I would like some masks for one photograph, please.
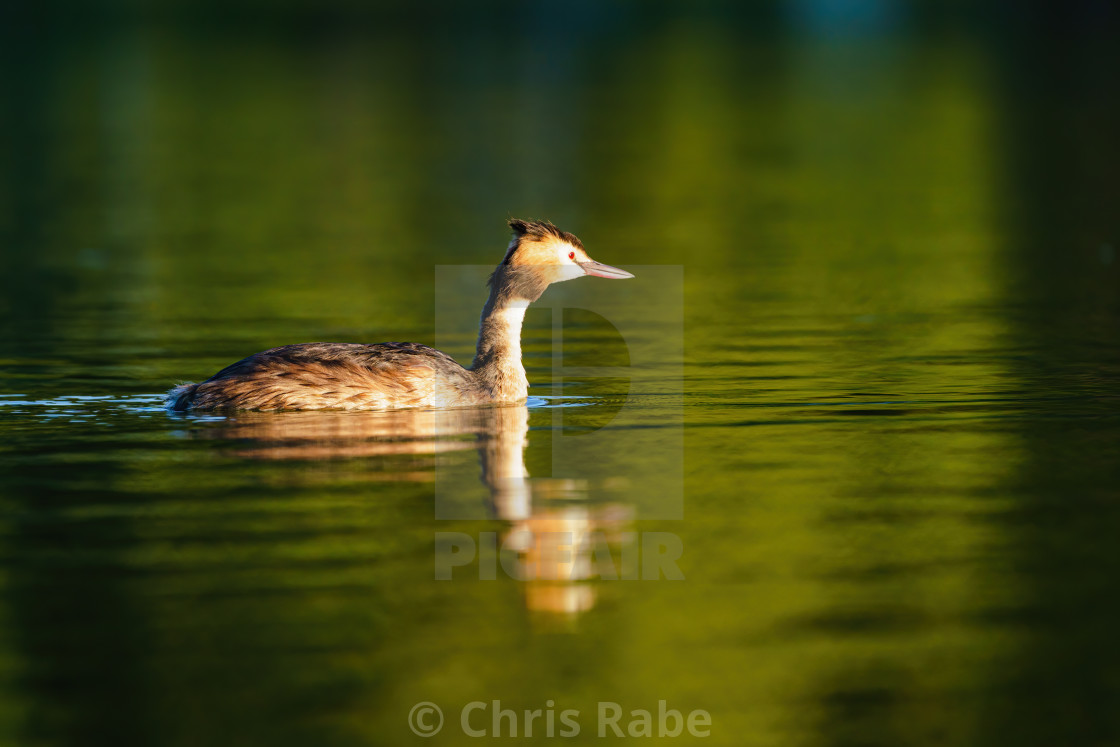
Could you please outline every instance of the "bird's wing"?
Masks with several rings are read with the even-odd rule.
[[[450,406],[466,403],[474,382],[469,372],[448,355],[425,345],[389,342],[376,344],[310,343],[284,346],[260,352],[228,366],[199,386],[194,400],[201,406],[248,408],[253,409],[299,409],[339,407],[356,409],[411,406]]]

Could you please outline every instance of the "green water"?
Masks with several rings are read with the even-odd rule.
[[[16,745],[351,745],[413,743],[407,714],[418,700],[438,703],[448,720],[434,744],[465,743],[458,711],[473,700],[515,709],[579,709],[581,734],[562,743],[594,742],[596,702],[711,713],[710,745],[1115,744],[1120,738],[1117,573],[1120,569],[1118,159],[1114,52],[1091,47],[1041,77],[1030,49],[973,37],[837,40],[738,36],[721,23],[629,24],[607,17],[601,31],[564,29],[529,42],[480,23],[451,34],[334,32],[307,37],[259,28],[226,34],[163,27],[6,40],[0,215],[0,743]],[[548,218],[581,236],[593,258],[623,267],[658,266],[683,280],[683,301],[639,271],[626,294],[661,307],[661,321],[638,313],[639,339],[594,315],[529,313],[525,347],[533,398],[527,411],[438,422],[376,415],[168,416],[159,394],[267,346],[315,340],[437,342],[440,310],[469,308],[448,349],[465,361],[483,288],[436,294],[436,266],[493,264],[503,255],[508,215]],[[434,580],[437,532],[504,538],[531,521],[553,529],[600,532],[617,560],[648,532],[679,538],[681,580],[481,579],[476,565],[447,581]],[[528,516],[493,505],[480,469],[521,437],[533,500]],[[680,518],[657,518],[657,490],[679,495]],[[466,511],[457,519],[434,518],[437,493]],[[557,379],[558,364],[618,369]]]

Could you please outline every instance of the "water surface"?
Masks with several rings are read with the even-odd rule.
[[[1117,100],[1092,51],[1061,69],[1077,86],[1028,85],[1028,51],[979,39],[743,37],[714,22],[661,27],[605,16],[597,27],[507,45],[478,25],[447,38],[338,31],[306,42],[266,30],[242,34],[138,28],[12,43],[32,66],[7,70],[3,136],[16,145],[0,178],[5,203],[0,345],[0,741],[6,744],[140,744],[351,745],[407,742],[411,705],[433,700],[449,715],[442,743],[458,743],[457,709],[476,699],[524,711],[553,702],[591,715],[601,699],[656,711],[658,701],[712,713],[711,744],[1109,744],[1119,739],[1116,577],[1120,452],[1116,187]],[[546,217],[581,236],[593,257],[615,265],[680,268],[685,286],[675,325],[644,327],[648,367],[629,367],[636,344],[598,316],[530,311],[524,342],[533,397],[528,407],[458,413],[167,415],[160,392],[271,345],[314,340],[436,342],[440,309],[481,307],[483,287],[437,296],[435,266],[492,264],[504,252],[506,216]],[[434,580],[437,532],[508,538],[523,529],[599,534],[616,555],[647,531],[679,537],[683,581],[606,581],[567,569],[562,578]],[[648,482],[675,459],[683,482],[681,518],[658,518]],[[466,361],[474,310],[448,349]],[[557,379],[557,366],[614,367]],[[437,495],[465,512],[437,519]]]

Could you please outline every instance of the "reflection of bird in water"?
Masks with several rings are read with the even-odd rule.
[[[527,418],[527,408],[522,407],[490,407],[431,410],[342,411],[332,410],[276,413],[247,411],[233,414],[223,423],[196,431],[199,435],[237,441],[237,456],[269,460],[322,460],[405,455],[425,456],[444,452],[477,449],[480,439],[485,443],[506,430],[508,422]],[[435,479],[430,473],[425,480]]]
[[[586,582],[599,576],[600,566],[591,555],[607,541],[617,545],[624,539],[622,530],[633,522],[630,508],[618,505],[590,505],[589,486],[581,480],[531,479],[523,461],[528,442],[529,410],[524,405],[434,410],[401,410],[370,412],[315,411],[287,413],[239,412],[220,425],[207,424],[197,434],[235,442],[238,456],[270,460],[313,460],[381,457],[381,469],[363,471],[379,480],[434,481],[434,464],[393,462],[399,456],[418,458],[454,451],[477,449],[481,465],[481,480],[488,490],[490,514],[507,523],[500,542],[504,553],[516,555],[515,576],[527,582],[526,601],[531,610],[554,613],[578,613],[595,605],[597,589]]]
[[[450,407],[525,401],[528,385],[521,359],[520,336],[526,307],[539,298],[550,284],[586,275],[608,278],[631,278],[631,273],[591,260],[578,238],[548,223],[510,220],[514,235],[503,261],[490,278],[490,295],[482,313],[476,356],[469,370],[441,351],[413,343],[350,344],[346,343],[310,343],[284,346],[258,353],[231,365],[200,384],[184,384],[169,391],[167,405],[174,410],[250,409],[255,410],[379,409],[421,407]]]
[[[633,514],[626,506],[610,505],[591,508],[586,505],[560,505],[534,509],[532,514],[514,523],[504,535],[503,547],[519,554],[519,576],[530,582],[526,588],[527,606],[536,611],[573,614],[589,609],[596,603],[597,587],[587,583],[575,583],[599,578],[608,562],[613,569],[614,559],[606,553],[608,539],[617,546],[625,540],[621,529],[632,524]],[[616,578],[614,570],[608,570],[604,575],[608,578]],[[601,557],[594,557],[597,549]]]

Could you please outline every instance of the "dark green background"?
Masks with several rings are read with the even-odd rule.
[[[289,2],[266,3],[9,3],[0,20],[0,743],[17,745],[394,744],[412,740],[404,718],[416,700],[443,704],[450,726],[430,743],[456,744],[456,709],[474,699],[539,709],[546,699],[590,713],[599,699],[656,710],[657,700],[713,713],[712,745],[1107,744],[1120,743],[1117,572],[1120,568],[1120,440],[1116,388],[1120,364],[1120,111],[1118,15],[1109,3],[753,3],[439,3],[379,5]],[[678,264],[685,270],[684,454],[685,520],[634,526],[681,536],[685,582],[598,582],[592,610],[559,618],[528,611],[523,583],[431,580],[434,531],[501,531],[501,522],[435,522],[429,459],[251,459],[258,445],[205,418],[174,419],[158,411],[158,393],[266,346],[310,340],[434,340],[433,266],[498,260],[509,216],[548,218],[581,236],[593,256],[615,265]],[[608,422],[617,392],[609,381],[552,388],[547,321],[531,317],[525,350],[534,393],[584,398],[558,422],[548,407],[533,409],[526,459],[535,477],[547,469],[554,439]],[[587,357],[610,355],[609,335],[575,324],[564,349]],[[469,450],[445,458],[477,488],[477,456]]]

